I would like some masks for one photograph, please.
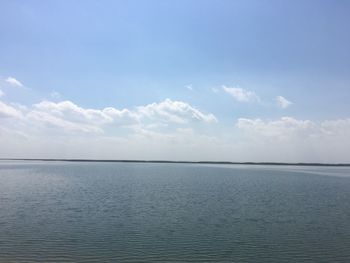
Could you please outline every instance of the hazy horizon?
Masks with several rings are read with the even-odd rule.
[[[350,34],[348,28],[350,21],[350,2],[344,1],[254,1],[51,1],[47,2],[29,1],[1,1],[0,31],[2,38],[0,45],[0,158],[114,159],[196,161],[350,163]]]

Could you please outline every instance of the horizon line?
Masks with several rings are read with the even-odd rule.
[[[350,163],[329,163],[307,162],[253,162],[249,161],[245,162],[225,161],[191,161],[177,160],[179,161],[171,160],[151,160],[129,159],[95,159],[73,158],[0,158],[0,161],[53,161],[59,162],[57,161],[76,162],[108,162],[131,163],[172,163],[205,164],[230,164],[235,165],[233,164],[256,165],[282,165],[305,166],[350,166]]]

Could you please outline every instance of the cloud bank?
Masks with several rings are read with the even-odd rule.
[[[77,105],[70,101],[53,102],[45,100],[35,104],[29,109],[11,106],[3,102],[0,102],[0,117],[5,118],[17,118],[16,122],[21,122],[25,124],[30,124],[30,126],[40,126],[40,128],[51,128],[55,127],[66,131],[71,131],[94,133],[103,133],[106,126],[123,127],[127,127],[147,125],[150,123],[168,125],[168,124],[181,125],[192,123],[214,123],[218,121],[212,113],[206,114],[187,103],[180,101],[175,101],[166,99],[158,103],[153,103],[143,106],[136,107],[135,109],[117,109],[112,107],[108,107],[101,109],[96,109],[84,108]]]
[[[57,101],[43,100],[30,106],[5,102],[1,97],[0,104],[0,157],[47,158],[161,159],[178,160],[245,161],[305,162],[350,162],[350,119],[334,119],[319,121],[295,118],[288,116],[272,119],[239,117],[228,126],[219,122],[217,117],[212,113],[205,112],[184,101],[167,99],[131,108],[119,109],[115,107],[106,107],[101,109],[82,107],[69,100]],[[245,102],[260,101],[254,92],[238,88],[221,87],[227,93],[238,101]],[[279,107],[284,109],[293,104],[281,95],[276,98]],[[60,96],[53,96],[58,100]]]

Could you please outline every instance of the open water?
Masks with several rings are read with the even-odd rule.
[[[306,167],[272,166],[170,164],[132,163],[20,162],[0,161],[0,262],[205,262],[350,262],[350,167]]]

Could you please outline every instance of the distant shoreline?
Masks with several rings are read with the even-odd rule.
[[[70,162],[105,162],[128,163],[163,163],[196,164],[219,164],[242,165],[269,165],[280,166],[284,165],[295,166],[324,166],[349,167],[350,163],[301,163],[303,162],[297,163],[271,162],[240,162],[218,161],[181,161],[159,160],[124,160],[102,159],[51,159],[47,158],[43,159],[39,158],[0,158],[0,161],[46,161],[57,162],[61,161]]]

